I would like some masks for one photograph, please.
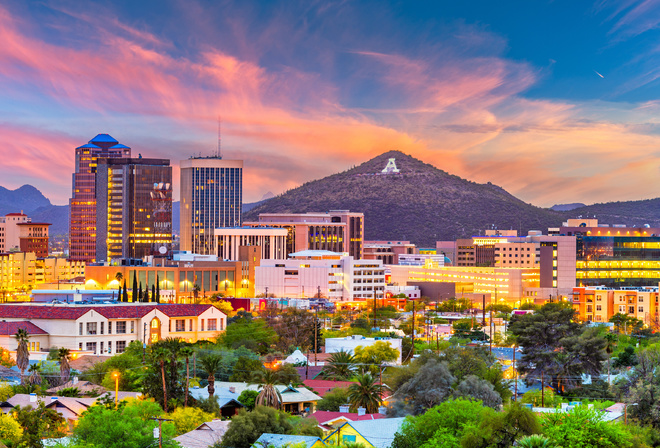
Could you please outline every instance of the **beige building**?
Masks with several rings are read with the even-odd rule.
[[[76,305],[45,305],[24,304],[0,305],[0,340],[2,347],[14,352],[17,347],[14,329],[25,328],[30,336],[30,351],[47,351],[52,347],[64,347],[74,351],[83,351],[99,355],[112,355],[123,352],[130,342],[137,341],[149,344],[169,337],[183,339],[189,342],[212,339],[226,329],[226,315],[211,305],[153,304],[132,304],[80,306]]]
[[[215,243],[215,229],[225,227],[241,227],[242,201],[242,182],[243,160],[226,160],[219,157],[194,157],[180,162],[180,249],[198,254],[217,254]]]
[[[20,228],[18,224],[30,222],[30,218],[21,212],[22,213],[10,213],[0,218],[0,252],[7,252],[11,250],[20,250]]]
[[[0,254],[0,289],[7,292],[29,290],[40,284],[49,283],[55,283],[85,276],[85,263],[80,261],[68,261],[63,258],[50,257],[40,258],[34,253],[17,252]]]
[[[287,258],[286,247],[287,230],[283,228],[242,227],[240,228],[219,228],[214,231],[216,240],[217,256],[223,260],[239,260],[239,246],[259,246],[261,249],[261,257],[263,260],[270,259],[278,259],[283,260]]]
[[[640,320],[645,324],[656,329],[660,328],[660,319],[658,313],[660,309],[658,287],[619,289],[609,289],[602,287],[574,287],[572,297],[572,304],[579,313],[582,320],[594,322],[608,322],[613,315],[620,313]]]

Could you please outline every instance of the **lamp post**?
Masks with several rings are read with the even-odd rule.
[[[112,375],[115,380],[115,408],[117,411],[118,407],[118,388],[119,376],[120,376],[119,372],[114,372],[113,375]]]

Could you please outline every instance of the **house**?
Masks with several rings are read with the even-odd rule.
[[[17,347],[14,328],[24,327],[30,335],[29,352],[47,352],[50,347],[61,347],[96,355],[111,355],[122,353],[131,341],[138,341],[148,344],[170,337],[183,339],[189,342],[212,339],[226,328],[226,315],[212,305],[135,303],[123,303],[110,305],[44,304],[0,304],[0,324],[6,325],[4,338],[0,327],[0,346],[14,352]]]
[[[319,380],[320,379],[307,379],[302,382],[308,389],[312,390],[317,394],[322,397],[323,397],[329,392],[337,388],[347,388],[351,385],[357,382],[345,381]]]
[[[394,439],[396,433],[401,427],[406,418],[385,418],[374,420],[352,421],[344,423],[323,440],[328,444],[333,444],[337,445],[348,442],[362,444],[367,447],[380,448],[389,448]]]
[[[221,441],[228,428],[230,421],[223,421],[218,419],[203,423],[193,430],[177,437],[174,440],[178,442],[182,448],[208,448]]]
[[[291,435],[281,434],[263,433],[253,445],[253,447],[264,448],[274,448],[298,446],[308,448],[319,448],[327,445],[318,437],[311,436]]]
[[[379,413],[375,414],[362,414],[346,412],[317,411],[309,416],[315,418],[323,431],[327,434],[333,431],[338,427],[347,422],[353,422],[358,421],[383,419],[387,417],[383,414]]]
[[[277,385],[275,386],[280,393],[284,411],[297,415],[315,411],[317,402],[322,398],[314,393],[303,387],[298,388],[291,386]],[[259,385],[240,382],[219,382],[215,381],[215,388],[217,397],[224,397],[235,396],[229,394],[235,394],[237,398],[244,390],[260,391]],[[207,388],[193,388],[190,392],[195,399],[205,399],[209,396]]]
[[[93,396],[101,394],[107,392],[105,388],[89,381],[79,381],[77,377],[74,377],[74,379],[63,384],[59,386],[48,389],[46,392],[50,394],[57,395],[61,390],[66,389],[73,388],[77,388],[80,394],[85,395],[89,395]]]

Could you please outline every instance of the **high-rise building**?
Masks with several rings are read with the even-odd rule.
[[[171,250],[172,236],[172,170],[169,159],[125,158],[100,158],[98,162],[96,178],[96,261],[109,261],[122,258],[142,258],[149,255],[165,255]]]
[[[214,232],[216,228],[241,226],[242,201],[242,182],[243,160],[225,160],[218,157],[194,157],[180,162],[180,249],[199,254],[216,254],[216,244]]]
[[[107,134],[99,134],[86,144],[75,149],[75,169],[72,182],[72,196],[70,203],[69,256],[71,260],[91,262],[95,260],[96,248],[96,177],[97,159],[102,158],[131,157],[131,148],[122,144]]]
[[[37,257],[47,257],[49,250],[49,235],[48,228],[51,224],[50,223],[36,222],[30,222],[32,221],[16,224],[19,228],[19,246],[21,252],[34,252]]]

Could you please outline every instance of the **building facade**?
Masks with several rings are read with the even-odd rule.
[[[217,254],[214,229],[225,227],[240,227],[242,222],[242,186],[243,160],[225,160],[218,157],[189,158],[180,162],[180,250],[201,254]]]
[[[0,289],[6,294],[19,291],[27,291],[40,284],[49,283],[55,283],[85,276],[85,262],[69,260],[64,258],[48,257],[40,258],[33,252],[0,253]]]
[[[17,224],[19,231],[19,248],[21,252],[34,252],[37,257],[47,257],[49,252],[49,234],[48,229],[51,224],[49,223],[41,223],[29,221]]]
[[[287,229],[286,254],[308,250],[322,250],[341,253],[346,253],[358,260],[364,258],[364,214],[341,210],[324,213],[306,213],[302,214],[284,213],[273,213],[259,214],[259,222],[246,222],[245,225],[251,227],[265,227],[282,228]]]
[[[140,259],[146,256],[158,254],[164,256],[170,252],[172,241],[172,169],[168,159],[127,158],[100,158],[97,163],[96,184],[96,261],[101,262],[124,258]]]
[[[75,261],[91,262],[95,260],[96,254],[96,177],[97,159],[102,158],[131,157],[131,148],[122,144],[107,134],[99,134],[86,144],[75,149],[75,170],[72,183],[72,196],[70,203],[69,252],[69,258]]]
[[[22,213],[10,213],[0,218],[0,252],[6,252],[14,250],[20,250],[20,229],[19,224],[30,222],[30,219],[26,214]]]
[[[363,252],[365,260],[382,260],[383,264],[399,264],[399,256],[404,255],[412,255],[417,253],[416,246],[408,241],[365,241]]]
[[[238,260],[239,254],[239,248],[242,246],[259,246],[261,249],[261,259],[278,259],[282,260],[287,258],[286,247],[287,230],[282,228],[250,227],[242,227],[240,228],[219,228],[214,231],[216,240],[217,256],[223,260]]]
[[[641,320],[646,325],[650,326],[656,330],[660,328],[660,318],[658,314],[660,308],[659,301],[658,287],[648,287],[617,289],[610,289],[603,287],[574,287],[572,297],[572,303],[582,320],[599,323],[608,322],[611,317],[619,313]]]

